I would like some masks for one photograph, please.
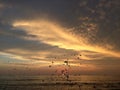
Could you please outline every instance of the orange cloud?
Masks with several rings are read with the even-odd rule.
[[[120,57],[120,52],[116,52],[111,50],[107,50],[107,49],[98,45],[91,45],[91,43],[85,38],[81,36],[76,36],[72,35],[69,31],[70,30],[61,26],[57,23],[52,22],[48,20],[22,20],[20,21],[16,21],[13,23],[13,27],[16,28],[20,28],[24,30],[29,34],[34,35],[37,37],[35,38],[28,38],[24,37],[27,39],[35,39],[40,40],[40,41],[53,46],[58,46],[59,48],[70,49],[77,51],[85,50],[90,51],[97,52],[103,54],[107,56],[118,57]],[[85,57],[83,58],[89,59],[89,57]]]

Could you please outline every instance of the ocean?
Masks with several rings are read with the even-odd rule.
[[[65,79],[67,78],[63,76],[47,75],[41,75],[39,76],[0,76],[0,90],[120,90],[120,80],[119,76],[107,76],[103,75],[105,76],[89,75],[79,75],[81,76],[74,75],[69,77],[69,79]]]

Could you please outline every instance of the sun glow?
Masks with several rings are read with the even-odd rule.
[[[35,38],[34,39],[39,40],[44,43],[48,44],[52,46],[58,46],[59,48],[70,49],[77,51],[85,50],[90,51],[101,53],[106,55],[107,56],[120,57],[120,53],[118,52],[113,51],[105,49],[105,48],[98,45],[91,45],[91,43],[87,41],[87,39],[81,36],[76,37],[70,33],[68,29],[61,26],[56,23],[54,23],[48,20],[34,20],[28,21],[23,20],[19,21],[16,21],[13,23],[13,27],[16,28],[20,28],[24,30],[29,34],[31,35],[35,35]],[[32,39],[34,38],[28,38],[24,37],[27,39]]]

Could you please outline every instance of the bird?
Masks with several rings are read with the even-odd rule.
[[[50,64],[49,67],[52,67]]]

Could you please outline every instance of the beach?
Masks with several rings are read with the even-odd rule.
[[[0,77],[0,90],[120,90],[120,82],[119,77],[105,76],[86,75],[76,76],[70,76],[69,80],[66,80],[64,77],[60,76],[49,76],[45,75],[47,76],[16,76],[12,77],[14,76],[9,77],[11,76],[6,76]]]

